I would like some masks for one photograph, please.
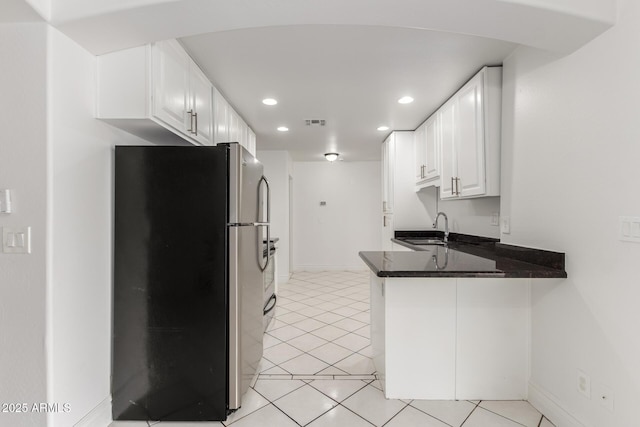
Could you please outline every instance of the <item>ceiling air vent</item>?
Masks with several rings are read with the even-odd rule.
[[[305,122],[306,126],[325,126],[326,122],[326,120],[322,119],[306,119]]]

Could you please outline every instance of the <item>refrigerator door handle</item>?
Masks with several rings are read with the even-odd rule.
[[[265,226],[267,230],[267,237],[266,241],[267,251],[267,256],[266,261],[264,267],[262,267],[261,262],[259,263],[262,271],[264,272],[267,268],[271,260],[270,240],[270,215],[271,197],[270,186],[267,178],[263,175],[260,179],[258,186],[258,194],[260,194],[260,187],[263,181],[265,183],[267,192],[266,209],[267,207],[266,218],[266,223],[257,223]],[[258,216],[258,222],[260,219],[258,214]]]
[[[270,223],[270,198],[271,200],[270,186],[268,181],[264,175],[263,175],[260,180],[259,184],[258,185],[258,190],[260,187],[262,182],[264,182],[266,186],[267,192],[267,202],[266,200],[267,206],[267,212],[266,223]],[[259,217],[258,220],[259,222]]]
[[[258,263],[261,271],[264,272],[267,268],[271,259],[270,238],[270,225],[263,223],[259,223],[258,227],[266,227],[267,233],[266,245],[267,251],[267,255],[265,263],[263,267],[261,259],[264,259],[264,252],[263,247],[264,247],[264,242],[259,242],[263,244],[263,245],[258,245]]]

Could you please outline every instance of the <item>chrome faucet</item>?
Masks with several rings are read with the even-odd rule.
[[[448,223],[448,219],[447,215],[443,212],[438,212],[433,225],[433,229],[438,227],[438,220],[440,216],[443,216],[445,220],[444,240],[445,244],[448,243],[449,230]]]

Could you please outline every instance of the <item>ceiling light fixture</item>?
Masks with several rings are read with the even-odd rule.
[[[266,98],[262,100],[262,103],[266,105],[271,106],[275,105],[278,103],[277,100],[276,100],[272,98]]]
[[[403,104],[408,104],[414,101],[414,98],[413,98],[409,96],[404,96],[398,100],[398,103]]]
[[[326,159],[330,162],[336,161],[339,156],[339,154],[337,153],[325,153],[324,155]]]
[[[385,131],[389,130],[389,127],[387,126],[381,126],[376,129],[379,131]]]
[[[281,132],[285,132],[289,131],[289,128],[284,126],[281,126],[276,129]]]

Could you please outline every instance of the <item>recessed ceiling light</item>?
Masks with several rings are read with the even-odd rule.
[[[381,126],[376,129],[379,131],[384,131],[389,130],[389,127],[387,126]]]
[[[266,98],[262,100],[262,103],[266,105],[271,106],[275,105],[278,103],[277,100],[276,100],[272,98]]]
[[[289,128],[284,126],[281,126],[276,129],[281,132],[285,132],[289,131]]]
[[[404,96],[398,100],[398,103],[405,104],[407,104],[413,102],[414,100],[412,97],[408,96]]]

